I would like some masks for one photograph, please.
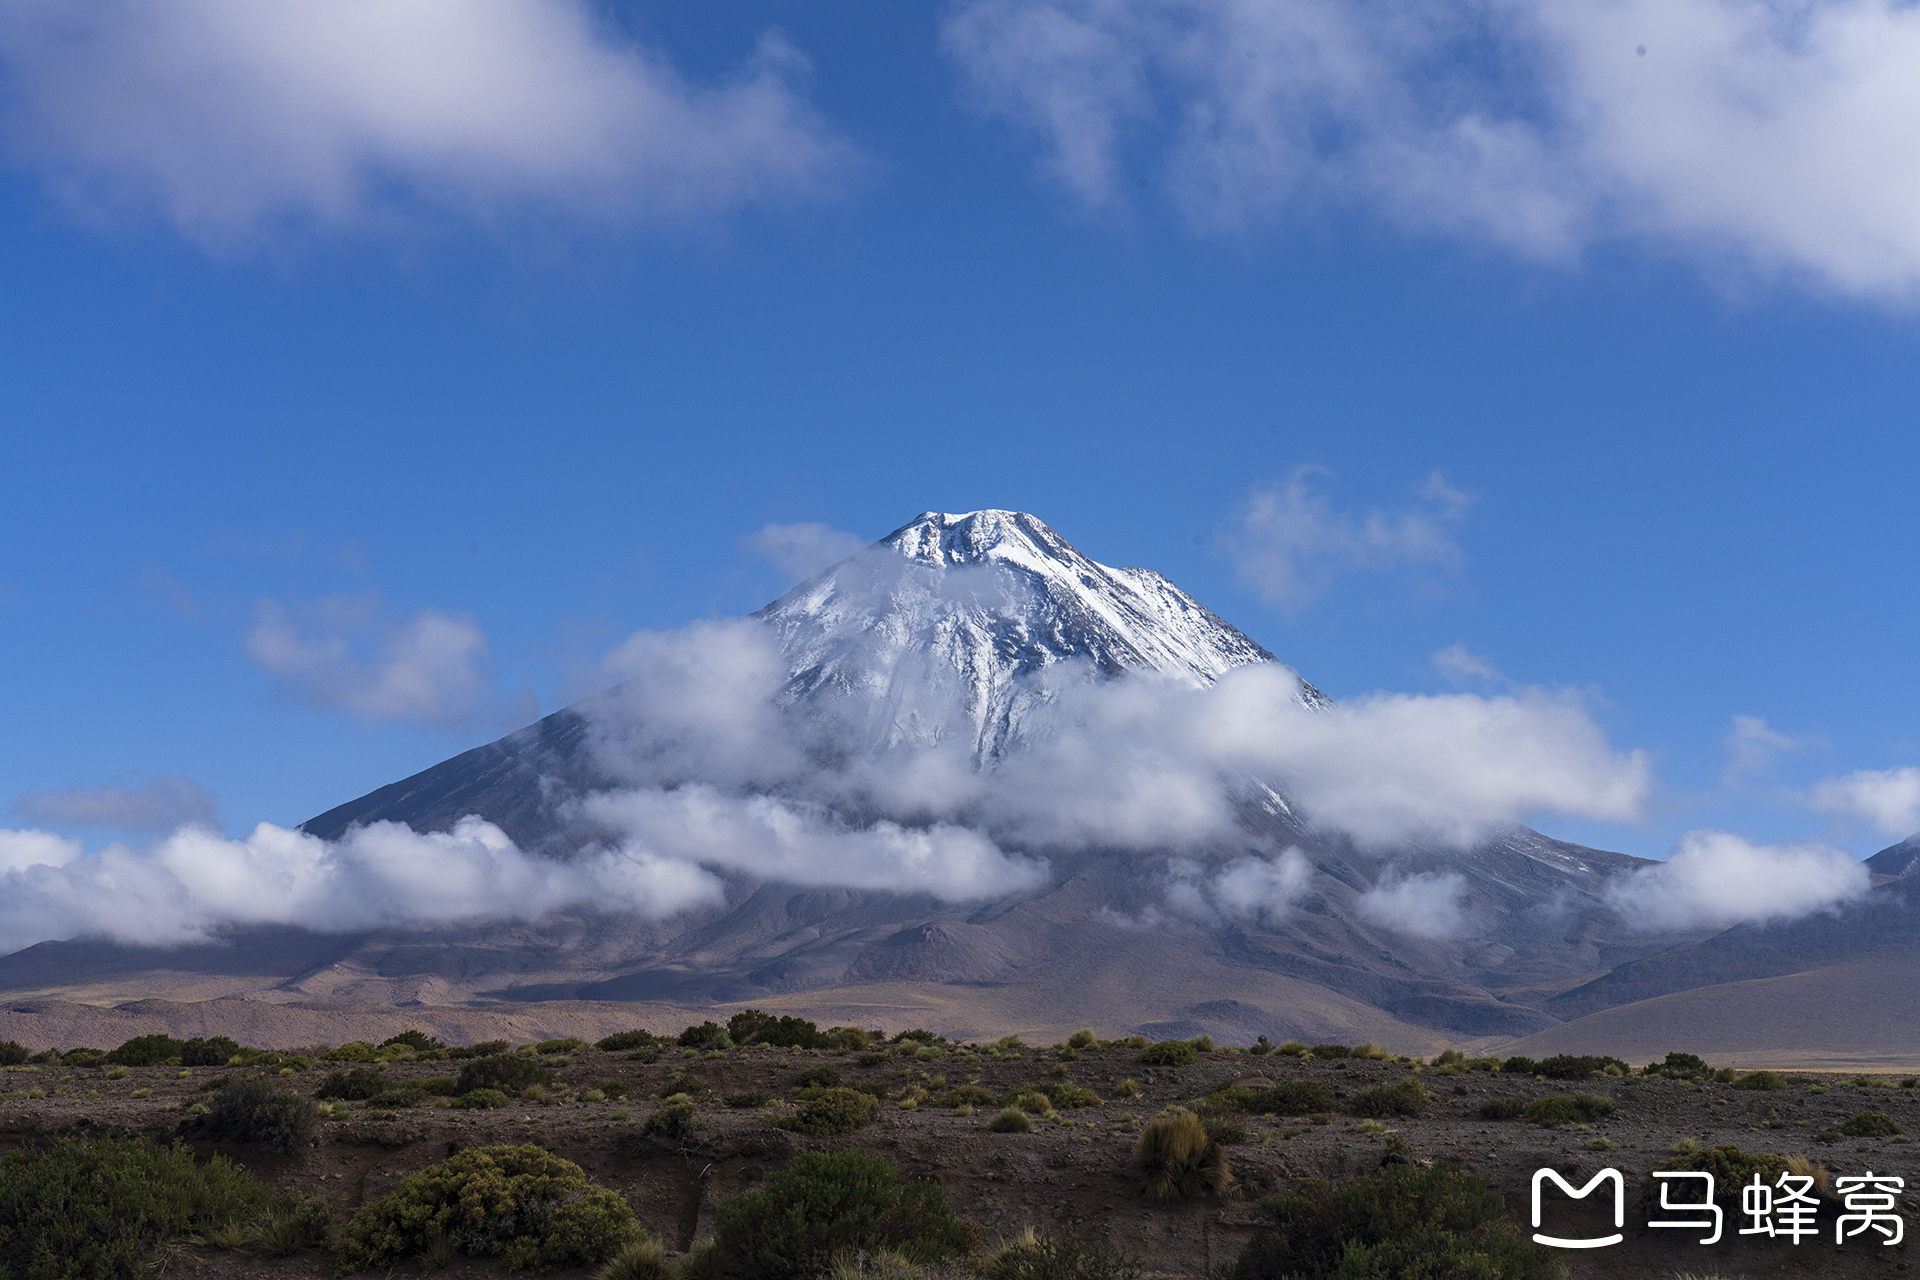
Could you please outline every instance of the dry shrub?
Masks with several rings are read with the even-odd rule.
[[[1208,1137],[1200,1119],[1189,1112],[1151,1122],[1144,1128],[1135,1146],[1135,1159],[1143,1174],[1143,1191],[1159,1199],[1187,1199],[1207,1192],[1225,1197],[1233,1192],[1236,1184],[1224,1147]]]

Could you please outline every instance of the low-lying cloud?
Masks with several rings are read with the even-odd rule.
[[[0,126],[16,158],[39,171],[53,193],[89,215],[152,209],[201,244],[225,250],[295,229],[328,233],[374,231],[446,215],[494,226],[528,214],[599,224],[681,222],[751,206],[818,199],[841,188],[854,165],[854,150],[820,119],[796,86],[807,70],[803,56],[772,33],[737,71],[708,85],[690,83],[657,51],[618,36],[584,0],[286,0],[110,0],[77,6],[50,0],[20,0],[0,8],[0,58],[7,90]]]
[[[1124,209],[1139,182],[1165,194],[1196,228],[1232,234],[1334,209],[1369,208],[1390,224],[1502,246],[1528,258],[1568,262],[1595,241],[1631,237],[1683,252],[1716,269],[1736,262],[1845,294],[1911,304],[1920,293],[1920,224],[1911,215],[1920,163],[1919,10],[1894,0],[1817,0],[1787,7],[1758,0],[1457,0],[1389,7],[1352,0],[964,0],[953,9],[944,37],[981,107],[1038,139],[1047,175],[1090,209]]]
[[[186,824],[214,822],[218,812],[214,798],[194,779],[162,774],[132,786],[106,785],[28,793],[15,797],[13,809],[30,822],[69,826],[102,827],[153,833],[167,832]]]
[[[1631,924],[1651,932],[1799,917],[1843,904],[1865,894],[1871,883],[1864,864],[1841,849],[1818,845],[1756,845],[1724,831],[1702,830],[1686,833],[1667,862],[1618,876],[1607,887],[1608,902]]]
[[[466,728],[494,696],[489,678],[490,654],[486,636],[473,621],[422,608],[405,622],[387,621],[375,599],[332,597],[297,611],[269,598],[257,602],[255,622],[246,639],[246,655],[313,705],[344,710],[369,720],[386,720],[441,729]]]
[[[1816,785],[1809,798],[1812,807],[1844,821],[1867,824],[1883,836],[1899,838],[1920,832],[1920,768],[1907,766],[1888,770],[1862,770],[1837,778],[1826,779]]]
[[[1463,876],[1449,872],[1431,872],[1389,877],[1361,894],[1354,904],[1361,917],[1390,930],[1419,938],[1442,939],[1457,936],[1465,930],[1467,885]]]

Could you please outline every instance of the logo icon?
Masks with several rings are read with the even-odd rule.
[[[1625,1201],[1624,1177],[1619,1170],[1612,1168],[1603,1169],[1577,1190],[1553,1168],[1541,1168],[1533,1176],[1531,1194],[1532,1224],[1536,1231],[1532,1238],[1536,1243],[1557,1248],[1582,1249],[1604,1247],[1620,1243],[1625,1238],[1619,1229],[1624,1227]],[[1566,1239],[1539,1233],[1543,1219],[1542,1186],[1549,1179],[1572,1199],[1584,1199],[1603,1183],[1611,1182],[1613,1188],[1615,1233],[1608,1237],[1585,1239]]]

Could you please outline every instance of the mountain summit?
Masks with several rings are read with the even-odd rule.
[[[1276,660],[1270,653],[1152,569],[1107,567],[1086,557],[1042,521],[1027,513],[985,510],[961,514],[924,513],[864,551],[820,573],[753,615],[774,628],[790,673],[779,697],[789,703],[830,699],[858,705],[859,735],[869,749],[932,744],[956,729],[970,734],[976,759],[998,757],[1047,695],[1042,673],[1076,666],[1081,680],[1145,672],[1193,686],[1208,685],[1234,667]],[[1324,706],[1324,695],[1303,682],[1302,701]]]

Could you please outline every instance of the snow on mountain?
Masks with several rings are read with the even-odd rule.
[[[1048,697],[1049,679],[1095,679],[1145,672],[1200,688],[1236,667],[1277,659],[1152,569],[1108,567],[1089,559],[1034,515],[986,509],[960,514],[924,513],[863,551],[808,580],[754,615],[775,629],[791,675],[780,697],[785,702],[831,702],[868,749],[932,744],[964,732],[978,759],[992,758],[1018,738]],[[1303,681],[1300,698],[1308,706],[1329,705],[1323,694]]]

